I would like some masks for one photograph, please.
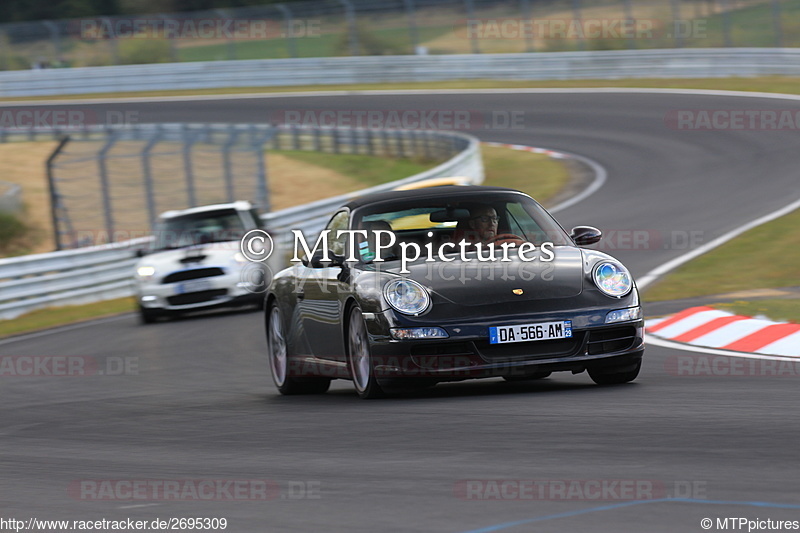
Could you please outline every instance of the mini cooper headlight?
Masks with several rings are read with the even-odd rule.
[[[624,296],[631,291],[633,284],[631,276],[625,267],[618,263],[606,261],[600,263],[594,268],[593,275],[594,282],[599,289],[608,296],[620,298]]]
[[[413,280],[405,279],[396,279],[387,283],[384,287],[384,297],[391,307],[403,314],[414,315],[418,315],[425,311],[430,305],[430,297],[427,290],[421,285]]]
[[[146,280],[150,278],[154,275],[156,270],[153,266],[147,265],[143,265],[138,267],[136,272],[138,277],[144,280]]]

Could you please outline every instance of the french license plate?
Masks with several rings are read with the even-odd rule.
[[[571,321],[558,321],[554,322],[547,322],[508,326],[497,326],[489,328],[489,340],[490,344],[496,344],[568,338],[572,338],[572,325]]]
[[[181,294],[205,291],[213,288],[210,281],[202,279],[198,279],[196,280],[192,280],[181,283],[176,286],[175,291],[177,294]]]

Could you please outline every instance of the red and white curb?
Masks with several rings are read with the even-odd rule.
[[[548,149],[515,144],[511,144],[492,142],[482,143],[488,146],[498,147],[502,147],[514,150],[531,152],[532,153],[540,153],[556,159],[564,159],[569,158],[569,154]]]
[[[790,323],[777,323],[766,320],[736,315],[708,307],[702,306],[688,309],[667,318],[651,319],[646,322],[647,334],[660,338],[700,346],[748,353],[790,356],[800,356],[800,324]]]

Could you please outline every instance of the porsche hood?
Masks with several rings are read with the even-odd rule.
[[[523,261],[516,257],[507,262],[497,261],[463,261],[456,259],[451,262],[418,262],[408,265],[410,273],[405,276],[427,287],[430,291],[455,304],[465,306],[476,306],[528,300],[542,300],[574,297],[582,293],[584,280],[583,258],[580,249],[566,246],[556,248],[555,256],[552,261]]]

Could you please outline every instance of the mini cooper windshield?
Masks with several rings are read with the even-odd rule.
[[[153,251],[181,248],[209,243],[235,241],[240,240],[246,231],[239,214],[235,209],[224,209],[215,211],[207,211],[181,215],[165,219],[156,224]]]

